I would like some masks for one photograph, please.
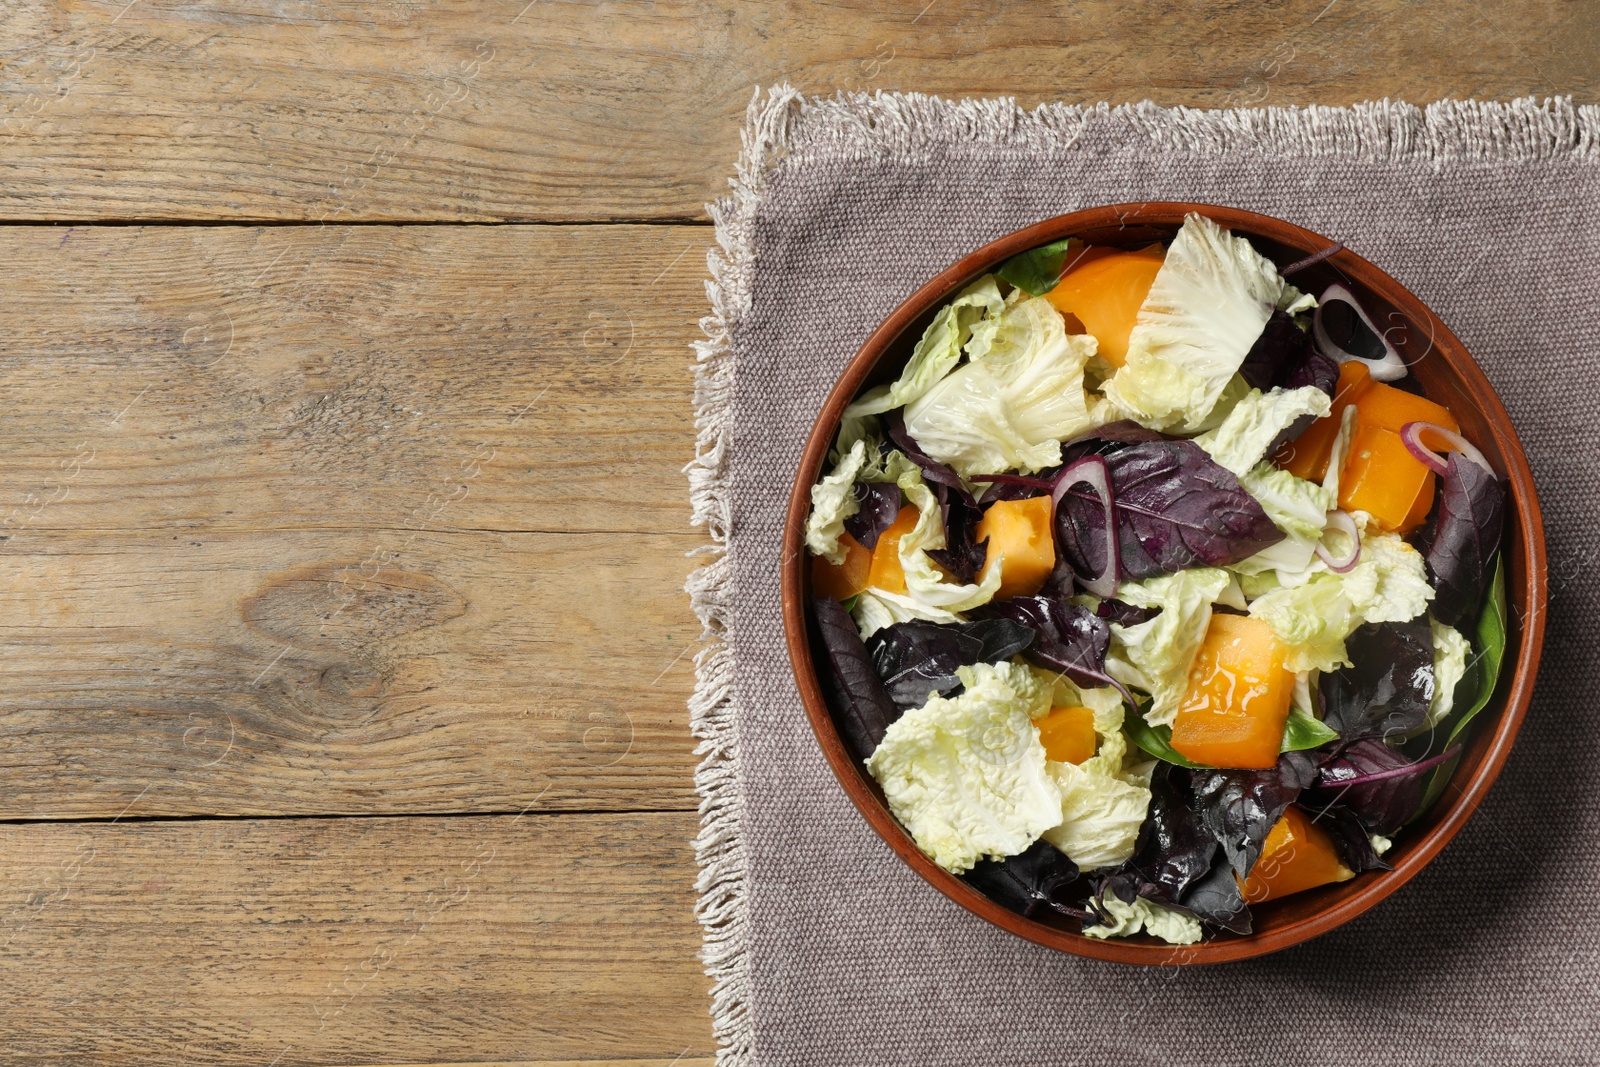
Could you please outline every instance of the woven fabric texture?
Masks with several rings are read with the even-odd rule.
[[[701,910],[722,1062],[741,1065],[1202,1064],[1495,1064],[1600,1062],[1600,744],[1592,710],[1600,685],[1600,470],[1600,110],[1563,101],[1212,112],[1133,107],[1020,109],[1009,102],[887,96],[805,100],[780,87],[753,102],[734,194],[713,207],[720,233],[699,372],[700,455],[690,472],[696,512],[725,550],[690,582],[696,606],[717,637],[701,656],[694,716],[702,751]],[[803,442],[833,380],[874,326],[921,283],[969,251],[1016,228],[1081,207],[1145,199],[1204,201],[1274,214],[1340,240],[1394,275],[1437,311],[1477,357],[1519,427],[1545,506],[1551,574],[1549,633],[1537,695],[1514,753],[1480,813],[1430,867],[1387,902],[1338,931],[1279,955],[1224,967],[1153,970],[1080,959],[1028,944],[962,911],[901,864],[852,808],[815,747],[784,652],[778,588],[781,518]]]

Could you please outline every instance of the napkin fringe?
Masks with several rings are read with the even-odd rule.
[[[694,525],[706,528],[712,543],[698,551],[714,558],[691,574],[686,587],[704,630],[690,712],[700,762],[694,774],[702,826],[694,844],[699,868],[696,915],[704,930],[703,963],[713,981],[711,1010],[719,1067],[745,1067],[755,1061],[748,952],[746,858],[742,841],[744,797],[739,778],[739,730],[734,704],[734,661],[727,639],[734,575],[728,548],[732,522],[727,465],[735,370],[732,339],[750,308],[755,216],[772,174],[781,163],[852,156],[910,163],[969,149],[1034,154],[1068,150],[1091,124],[1117,124],[1128,149],[1198,154],[1259,153],[1336,156],[1438,165],[1470,159],[1493,163],[1600,158],[1600,105],[1575,106],[1568,97],[1500,102],[1446,101],[1422,107],[1386,100],[1345,107],[1320,106],[1212,111],[1181,107],[1044,104],[1027,111],[1010,98],[951,100],[915,93],[841,93],[831,98],[808,99],[786,84],[756,91],[748,107],[731,195],[709,206],[718,244],[708,255],[710,314],[700,321],[706,339],[694,343],[696,453],[687,468]]]
[[[1600,105],[1574,105],[1570,97],[1522,98],[1506,102],[1447,100],[1421,107],[1387,99],[1344,107],[1320,106],[1213,110],[1159,106],[1152,103],[1077,105],[1046,102],[1028,111],[1009,98],[950,100],[918,93],[840,93],[831,98],[803,99],[784,86],[770,96],[760,122],[781,129],[788,154],[797,157],[854,155],[912,163],[966,149],[1013,149],[1023,155],[1069,149],[1089,127],[1107,127],[1128,149],[1195,154],[1268,153],[1441,165],[1473,160],[1494,163],[1571,159],[1585,162],[1600,159]]]
[[[714,557],[691,574],[686,587],[703,628],[704,646],[695,658],[696,685],[689,707],[699,764],[694,775],[702,826],[695,842],[698,866],[696,916],[705,931],[701,959],[713,982],[711,1011],[719,1066],[751,1063],[754,1028],[750,1019],[746,907],[746,864],[741,835],[744,801],[738,778],[739,734],[733,700],[733,656],[726,640],[734,574],[727,548],[732,525],[726,462],[732,411],[734,366],[731,337],[750,305],[753,217],[772,167],[785,148],[789,115],[800,94],[786,86],[773,88],[764,102],[758,89],[748,108],[732,196],[707,207],[715,224],[717,247],[708,252],[710,314],[700,321],[705,340],[694,343],[696,454],[686,469],[690,485],[692,524],[706,529],[713,543],[695,551]]]

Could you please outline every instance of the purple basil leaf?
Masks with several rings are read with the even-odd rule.
[[[901,491],[895,483],[875,483],[858,481],[854,484],[853,493],[858,505],[857,512],[844,520],[844,527],[857,542],[869,550],[875,548],[880,535],[893,523],[901,507]]]
[[[1036,635],[1033,645],[1023,654],[1037,665],[1062,672],[1075,684],[1086,687],[1112,686],[1122,691],[1125,700],[1132,700],[1124,687],[1105,672],[1105,659],[1110,639],[1109,624],[1081,606],[1062,598],[1038,595],[994,601],[970,612],[974,617],[1011,619],[1030,629]]]
[[[1311,386],[1315,386],[1327,394],[1331,399],[1335,397],[1340,366],[1336,360],[1319,352],[1313,347],[1308,349],[1305,361],[1293,370],[1279,383],[1279,387],[1290,390]]]
[[[992,619],[953,624],[912,621],[894,624],[873,634],[868,643],[872,663],[892,702],[903,708],[920,707],[934,694],[948,695],[961,684],[955,670],[960,666],[1004,661],[1028,648],[1035,636],[1029,628],[1009,619]]]
[[[1414,762],[1383,742],[1368,738],[1356,741],[1341,748],[1323,762],[1309,802],[1317,807],[1338,804],[1351,810],[1372,833],[1392,834],[1406,823],[1420,806],[1427,773],[1456,754],[1459,748],[1454,747],[1432,758]]]
[[[1135,444],[1174,439],[1129,420],[1120,420],[1103,425],[1063,444],[1061,465],[1039,473],[1038,477],[1048,477],[1052,479],[1067,466],[1086,456],[1093,455],[1107,456]]]
[[[1178,906],[1202,921],[1238,934],[1247,935],[1252,932],[1252,918],[1247,902],[1243,899],[1242,890],[1231,866],[1225,862],[1215,864],[1206,875],[1196,881]]]
[[[1104,443],[1121,444],[1144,443],[1168,439],[1165,435],[1136,423],[1132,420],[1124,419],[1104,424],[1072,442],[1092,440]]]
[[[1031,916],[1043,907],[1082,921],[1088,915],[1085,911],[1068,903],[1066,889],[1079,879],[1079,869],[1066,855],[1043,840],[1039,840],[1022,853],[997,861],[982,861],[963,876],[964,880],[994,901],[1025,916]]]
[[[838,601],[822,597],[813,601],[813,613],[826,657],[823,670],[819,671],[835,722],[848,745],[861,760],[871,756],[882,739],[888,727],[900,714],[882,684],[853,619]]]
[[[1311,335],[1297,325],[1293,317],[1281,310],[1274,310],[1239,368],[1239,373],[1250,386],[1265,392],[1280,384],[1303,363],[1312,347]]]
[[[1125,626],[1135,626],[1148,621],[1160,613],[1160,608],[1139,607],[1114,598],[1101,600],[1096,610],[1096,615],[1110,623]]]
[[[1314,385],[1332,398],[1336,396],[1339,368],[1337,361],[1311,347],[1308,351],[1305,362],[1280,383],[1280,387],[1291,390]],[[1271,456],[1283,445],[1296,439],[1317,420],[1315,415],[1307,414],[1300,416],[1277,436],[1266,454]]]
[[[1292,316],[1281,310],[1275,310],[1238,371],[1250,386],[1265,391],[1275,388],[1294,389],[1315,385],[1333,399],[1338,377],[1338,362],[1316,350],[1310,332],[1300,329]],[[1279,434],[1267,451],[1269,456],[1282,445],[1299,437],[1316,419],[1314,415],[1302,415]]]
[[[1281,754],[1275,766],[1264,770],[1192,770],[1192,791],[1202,824],[1222,846],[1232,870],[1245,879],[1259,856],[1266,836],[1288,807],[1313,781],[1317,772],[1316,758],[1304,751],[1292,751]]]
[[[1439,620],[1454,627],[1476,618],[1502,538],[1504,522],[1505,487],[1498,477],[1456,452],[1450,452],[1436,508],[1419,535],[1417,546],[1425,557],[1428,575],[1437,592],[1431,609]]]
[[[1106,457],[1117,512],[1121,578],[1140,580],[1195,566],[1222,566],[1241,561],[1285,537],[1233,474],[1212,460],[1202,448],[1188,440],[1157,440],[1130,445]],[[1069,489],[1057,508],[1056,529],[1058,547],[1077,573],[1099,574],[1103,565],[1103,511],[1097,496],[1083,488]]]
[[[984,566],[987,556],[987,538],[980,544],[976,539],[976,529],[984,513],[969,495],[943,491],[940,495],[946,538],[946,548],[927,550],[927,555],[952,575],[959,584],[972,583]]]
[[[943,501],[946,491],[952,492],[963,498],[967,504],[976,507],[976,502],[952,468],[933,459],[924,452],[906,428],[901,411],[897,409],[884,418],[884,428],[891,441],[913,462],[922,470],[925,481],[933,485]]]
[[[1345,865],[1358,874],[1368,870],[1392,868],[1375,852],[1366,828],[1354,811],[1340,803],[1313,812],[1313,817],[1316,824],[1327,832]]]
[[[946,548],[928,551],[929,557],[952,574],[962,584],[971,583],[988,558],[986,545],[975,542],[976,527],[982,516],[982,508],[951,467],[935,461],[924,452],[905,428],[902,414],[897,410],[887,416],[884,423],[888,436],[922,471],[924,480],[931,484],[940,503],[945,530]]]
[[[1050,495],[1055,477],[1062,468],[1056,467],[1031,476],[1013,475],[994,476],[975,479],[986,484],[986,488],[979,494],[981,504],[986,507],[993,502],[1001,500],[1018,500]]]
[[[1434,648],[1430,626],[1424,618],[1404,623],[1364,624],[1346,639],[1347,654],[1353,665],[1321,674],[1319,689],[1324,723],[1347,740],[1375,736],[1402,736],[1424,724],[1435,691]]]
[[[1178,904],[1193,883],[1204,877],[1211,868],[1218,844],[1207,831],[1190,804],[1186,770],[1158,761],[1151,777],[1151,798],[1145,820],[1140,830],[1135,851],[1128,864],[1159,890],[1161,903]]]

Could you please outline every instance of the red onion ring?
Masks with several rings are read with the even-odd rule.
[[[1341,559],[1337,558],[1319,541],[1315,547],[1316,554],[1329,568],[1338,573],[1347,573],[1358,564],[1361,554],[1361,545],[1358,528],[1353,517],[1340,508],[1328,514],[1328,525],[1335,527],[1350,537],[1353,547],[1347,558]]]
[[[1115,596],[1118,568],[1118,538],[1113,496],[1107,464],[1102,456],[1093,455],[1084,457],[1065,468],[1057,478],[1052,494],[1052,524],[1062,499],[1071,488],[1079,484],[1088,485],[1100,499],[1105,518],[1105,568],[1102,573],[1089,579],[1079,576],[1079,582],[1087,592],[1102,598]]]
[[[1385,382],[1397,380],[1407,375],[1407,366],[1397,350],[1391,345],[1385,332],[1377,328],[1353,293],[1343,285],[1333,284],[1323,291],[1319,299],[1319,305],[1314,314],[1312,332],[1318,351],[1342,364],[1354,360],[1365,364],[1374,380]],[[1348,304],[1362,322],[1382,344],[1386,355],[1381,359],[1375,360],[1357,356],[1336,344],[1328,334],[1323,319],[1325,307],[1331,300]]]
[[[1437,474],[1443,476],[1448,470],[1447,460],[1422,442],[1421,436],[1424,432],[1436,435],[1461,454],[1463,458],[1476,464],[1492,475],[1494,471],[1480,451],[1463,437],[1439,425],[1422,421],[1415,421],[1404,424],[1400,436],[1408,451]]]

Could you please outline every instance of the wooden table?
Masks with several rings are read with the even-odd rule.
[[[1591,103],[1600,91],[1600,15],[1587,3],[1354,0],[1176,4],[1089,0],[1046,5],[668,0],[652,3],[187,0],[10,1],[0,16],[0,690],[0,977],[0,1062],[114,1064],[710,1064],[713,1052],[694,916],[692,747],[685,708],[699,629],[680,590],[702,536],[689,528],[683,467],[693,450],[690,361],[711,234],[702,205],[726,186],[751,85],[786,78],[805,90],[886,89],[1207,106],[1567,93]]]

